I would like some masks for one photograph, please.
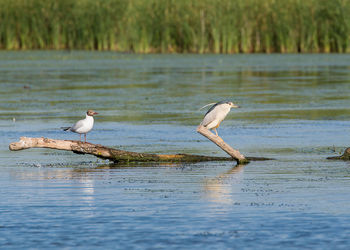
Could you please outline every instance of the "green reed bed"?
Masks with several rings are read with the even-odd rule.
[[[174,52],[203,53],[267,53],[280,52],[284,53],[305,52],[350,52],[349,38],[350,10],[350,0],[0,0],[0,48],[5,50],[32,49],[65,49],[108,50],[143,53],[170,53]]]

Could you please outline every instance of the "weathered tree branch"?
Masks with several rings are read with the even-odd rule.
[[[350,159],[350,148],[346,148],[343,154],[344,155],[339,156],[327,157],[327,159],[332,160],[340,160],[349,161]]]
[[[90,154],[103,159],[107,159],[117,163],[118,162],[190,162],[213,161],[232,161],[232,158],[226,157],[204,156],[200,155],[180,154],[155,154],[131,152],[107,147],[98,144],[94,144],[86,142],[69,140],[58,140],[46,138],[37,138],[21,137],[20,141],[11,143],[8,148],[12,151],[17,151],[32,148],[47,148],[70,151],[79,154]],[[271,160],[266,158],[252,157],[248,160]]]
[[[103,159],[107,159],[116,162],[128,162],[132,161],[139,162],[146,162],[150,161],[157,162],[189,162],[212,161],[228,161],[232,159],[225,157],[214,157],[197,155],[181,154],[173,154],[169,155],[163,154],[153,154],[132,152],[110,148],[98,144],[94,144],[86,142],[77,141],[69,140],[57,140],[46,138],[37,138],[21,137],[19,142],[14,142],[9,145],[9,149],[12,151],[15,151],[32,148],[48,148],[62,150],[72,151],[79,154],[90,154],[98,157]]]
[[[249,162],[249,160],[237,150],[233,149],[231,146],[224,142],[222,138],[210,132],[208,129],[201,125],[200,124],[197,128],[197,132],[201,134],[206,137],[213,142],[228,154],[235,160],[240,164],[245,164]]]

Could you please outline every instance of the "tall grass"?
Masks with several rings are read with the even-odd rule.
[[[305,52],[350,52],[349,40],[350,36],[350,0],[0,0],[0,49],[11,50],[44,49],[65,49],[108,50],[143,53],[170,53],[174,52],[203,53],[267,53],[280,52],[284,53]]]

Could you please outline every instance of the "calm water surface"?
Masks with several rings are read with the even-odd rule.
[[[350,55],[136,55],[89,52],[0,52],[0,249],[56,248],[93,249],[99,248],[176,249],[301,249],[348,249],[350,245],[350,163],[329,161],[325,157],[338,154],[350,145]],[[70,125],[83,116],[88,108],[99,111],[93,131],[88,134],[88,141],[127,150],[142,152],[203,154],[225,156],[218,148],[194,131],[206,110],[198,111],[202,105],[224,99],[235,101],[243,108],[231,112],[218,131],[225,140],[246,155],[272,157],[277,160],[262,162],[253,162],[246,166],[236,166],[231,162],[215,162],[191,164],[142,164],[114,165],[91,156],[76,155],[70,152],[39,149],[11,152],[7,145],[22,136],[78,139],[79,135],[61,131],[58,127]]]

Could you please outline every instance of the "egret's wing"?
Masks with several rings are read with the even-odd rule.
[[[207,104],[202,107],[197,111],[199,111],[206,107],[210,105],[217,104],[215,103],[210,103],[208,104]]]
[[[80,120],[74,124],[71,128],[70,130],[74,132],[81,127],[84,126],[84,121],[82,120]]]
[[[221,104],[226,103],[225,101],[222,101],[218,102],[209,109],[205,115],[206,115],[212,111],[215,107]]]
[[[206,114],[204,117],[203,122],[202,120],[201,125],[206,126],[217,118],[217,113],[216,111],[218,110],[215,110],[216,106],[215,104]]]

